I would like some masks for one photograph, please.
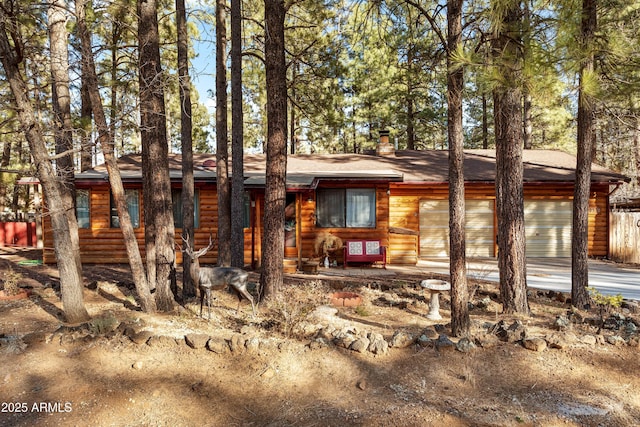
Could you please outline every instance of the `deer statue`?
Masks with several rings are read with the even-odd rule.
[[[181,251],[192,260],[191,267],[191,276],[200,293],[200,318],[202,315],[204,298],[206,295],[208,310],[208,317],[210,320],[211,294],[211,290],[222,290],[228,287],[238,296],[238,306],[236,312],[238,312],[243,297],[251,302],[254,317],[256,312],[254,299],[247,289],[247,285],[248,273],[240,268],[230,267],[200,267],[199,258],[204,255],[215,246],[211,235],[208,246],[195,252],[191,246],[188,238],[182,238],[186,246]]]

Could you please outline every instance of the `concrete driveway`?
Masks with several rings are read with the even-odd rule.
[[[610,295],[620,294],[627,299],[640,300],[640,267],[625,266],[608,261],[596,260],[589,260],[589,284],[603,294]],[[527,263],[527,287],[566,292],[571,293],[571,258],[528,258]],[[469,277],[499,282],[499,275],[497,265],[497,259],[491,258],[471,258],[467,260]],[[418,270],[449,274],[449,259],[429,259],[420,261],[416,267]]]

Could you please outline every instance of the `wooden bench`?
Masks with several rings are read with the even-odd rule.
[[[382,246],[379,240],[348,240],[344,243],[343,252],[344,250],[343,268],[347,267],[348,263],[352,262],[367,263],[382,262],[383,268],[386,268],[386,247]]]

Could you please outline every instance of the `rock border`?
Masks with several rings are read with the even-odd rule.
[[[314,324],[308,323],[301,325],[300,335],[310,340],[306,345],[311,350],[334,346],[354,353],[378,356],[388,354],[391,349],[418,348],[433,348],[439,352],[456,351],[467,353],[477,349],[494,347],[500,342],[518,344],[529,351],[540,352],[552,349],[563,349],[599,345],[628,346],[640,349],[637,320],[615,315],[616,322],[607,318],[608,323],[619,325],[619,329],[606,334],[588,334],[578,335],[572,331],[572,321],[559,316],[555,323],[556,330],[544,336],[530,336],[521,319],[510,322],[506,320],[483,324],[477,336],[462,338],[455,342],[445,332],[447,326],[439,324],[428,327],[419,333],[396,329],[387,340],[382,334],[348,324],[336,327],[327,322]],[[62,346],[78,343],[86,343],[101,337],[108,339],[126,339],[137,345],[145,345],[156,348],[171,348],[183,345],[195,350],[206,350],[219,355],[229,354],[254,353],[265,347],[283,349],[293,344],[285,339],[261,338],[252,333],[254,327],[246,326],[239,332],[224,338],[197,332],[188,333],[179,338],[157,334],[139,322],[119,322],[98,326],[90,322],[74,326],[62,326],[48,336],[41,334],[37,337],[19,337],[23,341],[29,343],[44,341],[48,343],[57,343]],[[9,337],[2,336],[0,340],[0,352],[8,351]],[[16,345],[11,345],[11,351],[16,352]],[[18,346],[23,352],[27,346]]]

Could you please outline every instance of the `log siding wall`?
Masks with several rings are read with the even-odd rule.
[[[120,228],[111,228],[110,223],[110,189],[107,184],[89,187],[90,195],[90,223],[89,228],[79,229],[81,259],[83,263],[128,263],[128,259]],[[194,232],[195,247],[199,248],[208,245],[210,233],[215,237],[218,219],[217,202],[217,194],[214,185],[197,185],[195,190],[199,192],[200,210],[200,227]],[[52,232],[49,218],[45,215],[43,237],[44,243],[43,262],[48,263],[55,263],[55,254],[52,247]],[[140,227],[134,229],[141,255],[145,257],[143,207],[142,187],[128,185],[124,189],[137,189],[140,193],[139,201],[140,213]],[[201,264],[214,264],[217,259],[217,247],[202,257]],[[181,235],[182,229],[176,229],[175,237],[176,245],[182,245]],[[177,262],[182,263],[182,254],[178,248],[176,252]],[[79,190],[88,188],[78,186]],[[245,240],[248,233],[245,229]]]
[[[395,183],[387,184],[355,183],[351,184],[325,183],[321,188],[376,188],[376,226],[372,228],[320,228],[315,225],[316,196],[314,191],[300,192],[297,197],[299,218],[296,254],[305,259],[312,257],[316,235],[321,232],[328,232],[344,239],[375,239],[388,248],[388,264],[415,264],[418,259],[419,208],[420,200],[429,199],[448,200],[448,184],[415,184]],[[80,229],[81,255],[83,263],[128,263],[120,228],[110,228],[109,185],[105,184],[77,188],[90,188],[90,229]],[[606,257],[609,251],[608,196],[608,184],[592,186],[589,217],[589,256]],[[245,264],[258,268],[261,256],[262,222],[261,218],[264,211],[264,196],[261,190],[251,190],[251,227],[244,229],[244,242]],[[218,216],[215,184],[196,184],[200,200],[200,226],[195,232],[195,247],[200,248],[208,243],[210,233],[216,234]],[[569,184],[525,184],[524,193],[526,199],[573,199],[573,186]],[[494,184],[473,184],[466,184],[466,199],[495,199]],[[44,262],[55,263],[50,222],[46,216],[43,222]],[[201,260],[205,264],[214,264],[217,259],[217,250],[212,250]],[[144,227],[135,230],[141,252],[144,257]],[[176,243],[181,244],[180,229],[176,229]],[[182,254],[177,250],[177,262],[181,262]],[[142,192],[141,187],[129,185],[125,188],[135,188]],[[140,212],[144,212],[140,196]]]

